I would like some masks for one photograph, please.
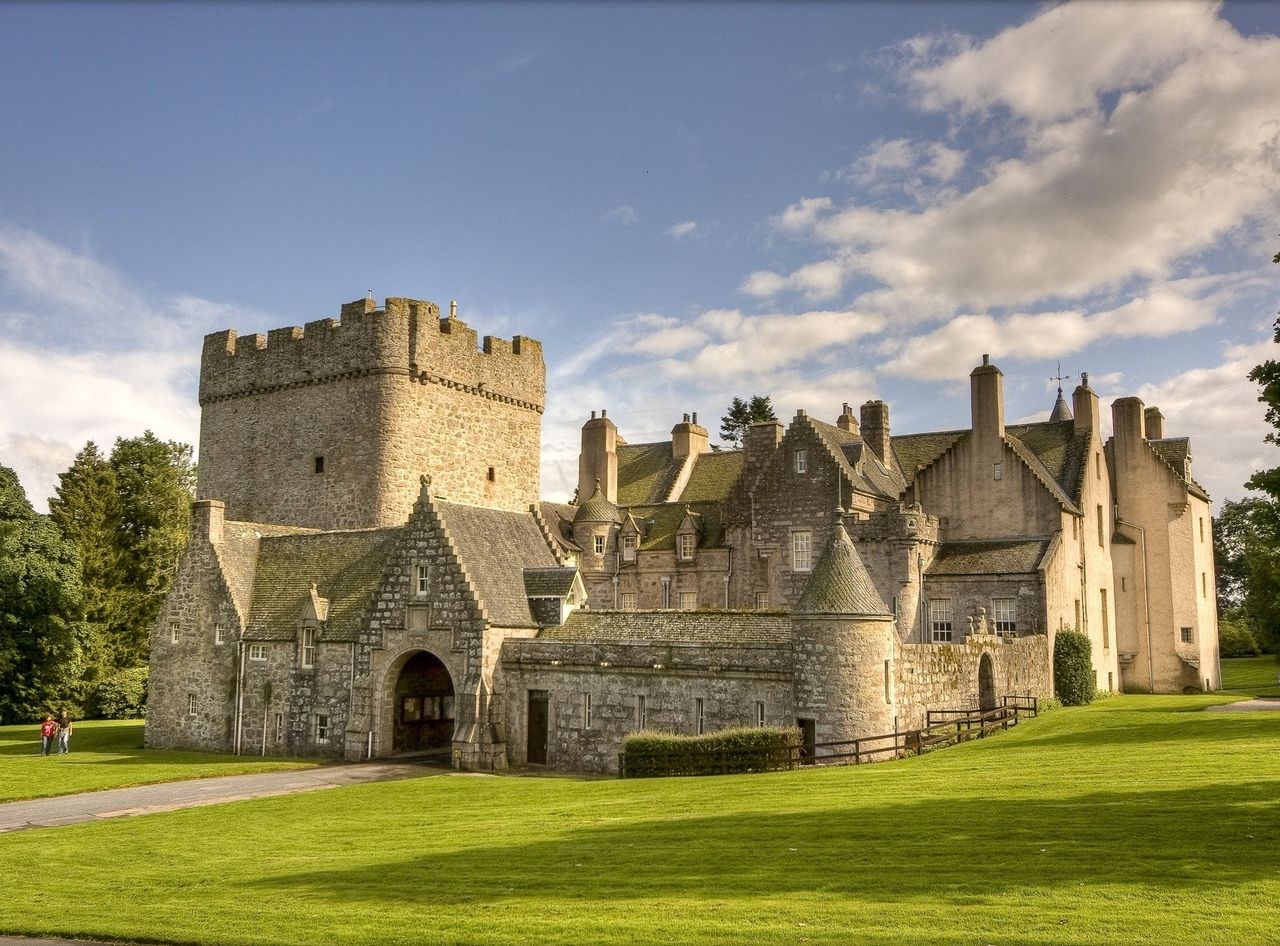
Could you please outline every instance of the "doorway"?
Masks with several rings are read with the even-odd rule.
[[[455,695],[452,680],[447,668],[433,653],[422,651],[411,657],[399,674],[395,689],[393,743],[393,752],[418,752],[451,749],[455,722]]]
[[[986,711],[996,708],[997,700],[995,686],[993,661],[990,654],[984,653],[980,660],[978,677],[979,701],[979,710]]]
[[[548,710],[549,694],[547,690],[528,690],[528,697],[526,762],[530,764],[545,765],[547,760],[549,714]]]

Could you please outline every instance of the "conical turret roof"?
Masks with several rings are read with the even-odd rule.
[[[574,523],[585,522],[599,522],[622,523],[622,517],[618,507],[607,499],[602,491],[600,481],[597,477],[595,481],[595,490],[590,498],[579,507],[573,517]]]
[[[1053,422],[1073,420],[1073,415],[1071,409],[1065,400],[1061,387],[1059,387],[1056,402],[1052,410],[1049,420]]]
[[[873,584],[844,526],[843,512],[838,510],[831,540],[819,559],[794,611],[798,613],[821,614],[890,615],[889,611]]]

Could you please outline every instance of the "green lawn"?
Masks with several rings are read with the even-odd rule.
[[[143,721],[76,721],[68,755],[40,756],[39,724],[0,727],[0,802],[175,780],[315,766],[315,761],[265,759],[193,752],[142,749]]]
[[[751,776],[625,781],[447,775],[0,836],[0,875],[75,892],[56,903],[25,895],[0,899],[0,931],[218,944],[808,943],[923,944],[1265,944],[1280,939],[1280,714],[1200,712],[1222,696],[1118,696],[1085,708],[1058,710],[994,738],[890,764]]]
[[[1224,691],[1241,692],[1256,695],[1280,696],[1280,685],[1277,680],[1280,673],[1280,662],[1274,654],[1264,656],[1240,658],[1225,658],[1221,660],[1222,683]]]

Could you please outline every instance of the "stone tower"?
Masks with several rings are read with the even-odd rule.
[[[894,620],[874,586],[844,526],[842,511],[837,510],[833,534],[792,614],[796,717],[813,720],[817,742],[840,741],[894,731]]]
[[[488,336],[478,348],[476,333],[455,318],[442,318],[434,302],[390,297],[380,310],[370,298],[341,306],[340,320],[327,319],[243,337],[228,329],[204,339],[199,396],[202,409],[197,497],[225,501],[227,519],[333,529],[387,526],[403,524],[413,507],[420,475],[429,473],[440,497],[467,504],[521,511],[539,500],[540,424],[545,398],[545,369],[540,342],[520,335],[510,341]]]

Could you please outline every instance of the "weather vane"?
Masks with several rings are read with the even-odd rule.
[[[1060,395],[1063,391],[1062,382],[1070,378],[1070,375],[1063,375],[1061,371],[1061,364],[1059,360],[1057,363],[1057,374],[1049,379],[1057,382],[1058,392]]]

